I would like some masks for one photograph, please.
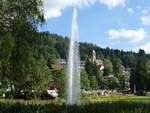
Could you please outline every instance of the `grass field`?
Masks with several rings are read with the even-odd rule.
[[[96,102],[101,102],[102,100],[102,102],[117,101],[125,101],[134,102],[139,101],[137,102],[142,101],[150,101],[150,96],[142,96],[128,95],[115,95],[105,96],[97,97],[91,96],[85,95],[87,96],[83,96],[83,100],[82,98],[83,102],[87,102],[85,101],[90,102],[94,103],[93,102],[95,103]]]

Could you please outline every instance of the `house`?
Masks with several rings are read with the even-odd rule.
[[[64,59],[58,59],[58,64],[63,65],[67,65],[67,61]]]
[[[106,96],[114,94],[116,94],[116,93],[115,89],[114,91],[108,90],[93,90],[85,91],[87,90],[82,90],[83,93],[92,94],[90,95],[99,96]]]
[[[125,68],[124,71],[125,76],[126,75],[130,75],[131,71],[131,68]]]
[[[104,76],[104,79],[110,79],[114,77],[112,74],[108,74],[110,75]]]
[[[59,59],[57,60],[59,65],[65,66],[67,65],[67,60],[63,59]],[[85,61],[80,61],[80,68],[84,68],[85,66]],[[59,66],[59,67],[60,67],[61,66]],[[55,68],[55,67],[54,66],[54,68]],[[57,68],[57,67],[56,66],[56,68]]]
[[[131,68],[127,68],[123,66],[122,67],[124,76],[125,75],[126,75],[130,76],[131,70]]]

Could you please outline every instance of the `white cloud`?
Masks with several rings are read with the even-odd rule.
[[[128,8],[128,13],[133,14],[134,12],[133,8]]]
[[[87,6],[91,4],[94,4],[96,0],[44,0],[44,10],[46,19],[49,18],[60,16],[61,16],[62,12],[61,13],[62,9],[63,9],[67,7],[73,7],[78,6],[82,7],[83,6]]]
[[[67,7],[75,7],[79,6],[80,7],[92,5],[99,1],[101,2],[99,3],[101,3],[108,6],[109,8],[113,8],[119,5],[123,5],[125,4],[125,0],[43,0],[44,2],[44,11],[46,19],[55,17],[63,15],[62,14],[62,10]]]
[[[146,53],[150,53],[150,42],[147,43],[141,46],[134,49],[137,53],[139,49],[142,49],[146,51]]]
[[[146,38],[147,34],[144,30],[144,29],[141,28],[137,30],[132,30],[128,29],[130,30],[125,29],[115,30],[113,29],[108,31],[108,34],[111,39],[125,39],[130,41],[131,42],[138,42],[144,40]]]
[[[100,0],[100,3],[107,5],[108,8],[113,8],[118,6],[119,5],[123,5],[124,7],[125,3],[126,0]]]
[[[143,15],[144,14],[147,14],[148,12],[148,10],[142,10]]]
[[[49,9],[51,10],[47,10],[45,13],[45,18],[52,18],[57,17],[62,15],[61,11],[58,9]]]
[[[150,16],[142,16],[141,19],[142,24],[146,26],[149,26],[150,24]]]

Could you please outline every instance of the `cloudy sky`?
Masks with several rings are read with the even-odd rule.
[[[43,26],[38,29],[41,31],[48,31],[51,33],[56,33],[60,35],[69,37],[70,35],[71,22],[72,16],[73,8],[76,7],[78,12],[79,36],[79,41],[84,42],[88,42],[93,43],[101,47],[108,47],[116,49],[121,49],[130,51],[131,50],[136,51],[140,48],[144,49],[147,53],[150,53],[150,0],[44,0],[44,10],[45,14],[46,22]]]

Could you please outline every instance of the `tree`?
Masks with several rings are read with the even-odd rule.
[[[106,76],[113,73],[113,66],[110,60],[106,59],[104,59],[104,76]]]
[[[131,68],[135,67],[136,63],[136,61],[135,57],[133,53],[128,53],[127,55],[123,56],[122,61],[125,67],[130,67]]]
[[[42,8],[42,1],[40,0],[1,0],[0,3],[0,28],[2,28],[6,30],[10,29],[14,29],[14,24],[16,24],[20,21],[25,21],[29,23],[35,24],[39,22],[43,22],[44,20],[43,12],[41,6]]]
[[[90,83],[91,90],[92,89],[98,89],[100,84],[101,77],[103,73],[102,70],[101,72],[95,62],[94,63],[92,62],[88,59],[86,60],[85,69],[89,77]]]
[[[91,76],[89,77],[90,81],[90,86],[92,90],[95,90],[99,88],[98,86],[98,82],[97,81],[96,76]]]
[[[58,64],[57,59],[55,55],[49,55],[48,60],[48,65],[54,64]]]
[[[89,58],[87,58],[85,64],[85,69],[88,74],[89,75],[93,75],[92,68],[92,64],[93,66],[92,62],[90,62]]]
[[[136,72],[135,68],[135,67],[131,69],[130,82],[130,86],[132,93],[135,93],[136,88],[135,85],[135,75],[136,77],[135,72],[136,74],[135,70]]]
[[[44,20],[43,16],[42,7],[41,9],[42,4],[41,0],[2,0],[0,3],[1,7],[0,8],[0,28],[3,33],[8,32],[13,38],[14,45],[11,51],[12,52],[5,52],[7,53],[11,53],[10,58],[6,57],[10,62],[9,61],[10,65],[9,79],[12,81],[16,88],[20,89],[24,89],[28,87],[32,88],[33,84],[26,81],[26,80],[31,81],[34,79],[38,78],[41,73],[39,73],[39,69],[42,69],[41,65],[39,65],[39,62],[35,63],[36,60],[41,61],[40,57],[37,54],[36,42],[35,40],[37,36],[37,32],[36,28],[38,24],[38,23],[42,23]],[[2,67],[6,67],[5,65],[7,60],[5,58],[5,60],[4,64],[2,61]],[[6,45],[5,47],[1,49],[7,49]],[[7,38],[3,39],[6,40]],[[27,79],[31,78],[30,79],[30,80]],[[39,86],[41,85],[40,83]]]
[[[123,74],[122,63],[120,59],[115,57],[112,62],[113,62],[113,71],[115,76],[118,77],[120,77],[118,76]]]
[[[3,87],[6,88],[7,88],[10,83],[10,65],[11,67],[10,63],[10,60],[12,49],[14,45],[14,41],[13,41],[14,39],[11,35],[10,33],[6,32],[5,33],[3,32],[0,33],[1,34],[0,47],[0,66],[1,64],[0,69],[0,82],[1,82]]]
[[[29,74],[30,76],[30,72],[35,65],[37,65],[33,62],[40,59],[40,58],[37,54],[35,46],[34,41],[36,34],[36,32],[32,26],[33,25],[23,23],[21,22],[17,27],[16,25],[16,30],[14,32],[14,38],[15,36],[14,42],[14,46],[12,50],[12,54],[10,60],[11,68],[10,66],[11,80],[12,80],[14,85],[19,89],[26,88],[23,86],[26,86],[26,77],[27,79]],[[37,71],[39,70],[34,70]]]
[[[135,68],[132,73],[132,76],[131,76],[133,80],[131,80],[135,83],[131,83],[135,85],[136,91],[139,95],[143,95],[144,94],[145,86],[145,82],[147,74],[147,70],[146,61],[147,63],[145,56],[145,51],[140,49],[138,55],[139,53],[138,60],[138,61],[135,67]]]
[[[27,90],[29,90],[27,89],[34,90],[32,89],[43,91],[41,90],[46,90],[50,88],[51,83],[52,79],[52,75],[51,70],[47,67],[46,62],[43,58],[41,58],[37,61],[38,60],[35,60],[31,63],[33,63],[31,68],[27,71],[29,71],[29,73],[26,73],[26,75],[23,86],[21,88],[25,87],[23,88]],[[20,86],[20,83],[19,84]]]
[[[147,75],[145,79],[146,79],[145,82],[146,91],[150,91],[150,83],[149,85],[150,81],[150,60],[148,60],[146,64],[147,66]]]
[[[113,77],[109,79],[108,79],[107,83],[108,81],[108,88],[111,89],[117,89],[119,86],[119,82],[118,78],[114,77]]]
[[[57,50],[61,58],[66,59],[68,56],[68,52],[69,48],[68,50],[69,46],[69,43],[65,43],[65,41],[58,41],[55,45],[55,47]]]
[[[88,90],[90,89],[90,83],[88,75],[84,69],[82,69],[81,72],[81,88]]]
[[[50,87],[57,88],[59,92],[58,92],[60,97],[65,98],[66,94],[66,70],[64,69],[55,69],[57,70],[52,70],[52,79],[53,77],[52,86]]]
[[[126,88],[126,84],[125,75],[119,75],[118,80],[119,78],[119,88],[120,90],[124,90]]]

